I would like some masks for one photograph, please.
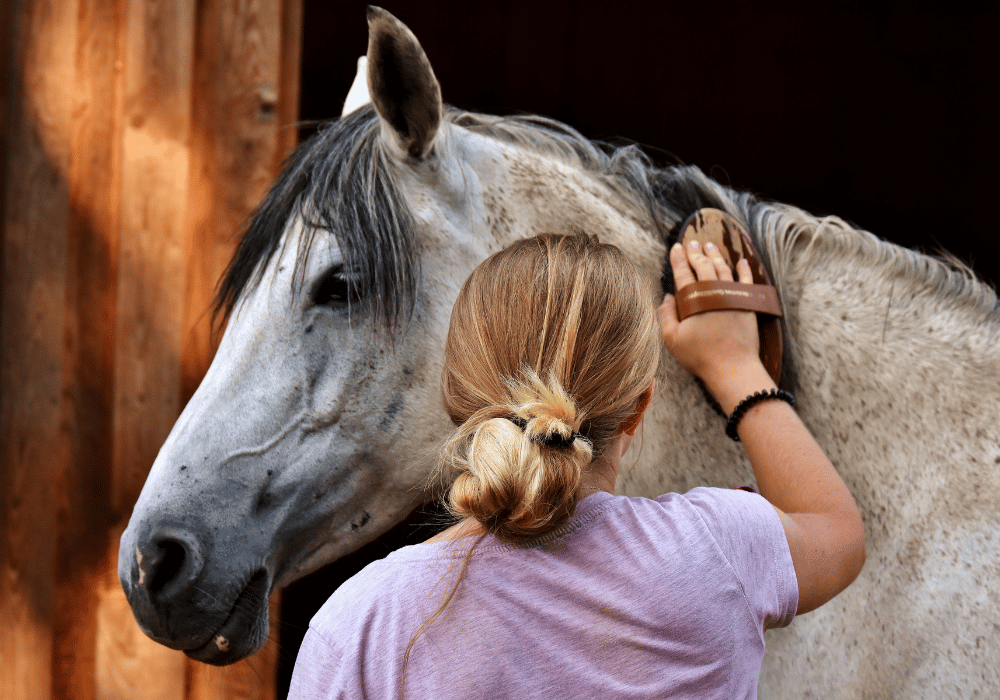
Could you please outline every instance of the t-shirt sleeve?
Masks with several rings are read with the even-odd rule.
[[[365,660],[382,660],[394,646],[396,629],[387,621],[398,619],[400,606],[405,606],[414,593],[407,588],[408,577],[400,574],[399,566],[383,559],[372,563],[340,586],[313,617],[296,658],[288,696],[289,700],[344,700],[372,696],[373,692],[367,685],[372,679],[364,675]],[[394,675],[378,674],[376,687],[399,687],[402,681]],[[373,696],[384,697],[378,691]]]
[[[317,631],[311,626],[307,631],[297,656],[289,689],[288,700],[331,700],[342,697],[337,690],[340,684],[337,678],[339,663],[339,652]]]
[[[372,597],[378,586],[371,585],[372,576],[383,567],[381,561],[372,563],[361,572],[340,586],[313,617],[297,655],[289,690],[288,700],[345,700],[363,696],[358,661],[363,652],[364,636],[370,625]]]
[[[771,504],[760,495],[736,489],[696,488],[686,494],[687,500],[693,505],[718,544],[742,585],[747,602],[764,629],[787,626],[794,617],[798,603],[798,585],[790,550],[780,519]]]

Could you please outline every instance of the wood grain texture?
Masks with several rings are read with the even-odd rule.
[[[60,418],[67,249],[65,235],[68,207],[66,175],[70,146],[69,120],[71,102],[64,86],[72,79],[76,3],[57,0],[35,0],[19,5],[13,74],[13,114],[8,151],[2,267],[3,289],[0,304],[0,438],[0,594],[0,697],[22,700],[49,698],[52,684],[53,608],[57,498],[65,467]]]
[[[279,122],[276,117],[282,23],[282,4],[280,0],[209,0],[199,6],[192,133],[192,170],[187,227],[184,344],[182,358],[182,399],[187,402],[203,376],[214,353],[209,312],[216,284],[233,253],[235,235],[266,191],[277,171]]]
[[[113,507],[119,512],[130,512],[155,457],[179,412],[180,342],[183,312],[184,222],[186,217],[194,37],[193,3],[158,0],[129,0],[127,9],[121,222],[115,352],[114,455]]]
[[[66,470],[59,502],[54,628],[53,699],[93,700],[95,691],[96,620],[99,583],[103,573],[108,527],[122,516],[112,512],[108,486],[112,477],[112,419],[114,376],[114,339],[117,278],[124,75],[120,60],[124,47],[124,0],[80,0],[72,88],[71,146],[68,179],[70,205],[67,231],[67,280],[62,413]]]
[[[180,409],[180,353],[183,315],[184,239],[189,170],[189,150],[195,30],[194,3],[159,0],[127,0],[125,28],[121,190],[114,368],[112,511],[129,514],[147,474]],[[120,587],[107,586],[98,617],[98,656],[132,653],[116,662],[117,675],[101,677],[102,692],[122,693],[126,697],[155,697],[162,700],[184,700],[184,656],[146,640],[135,624]]]
[[[275,697],[276,642],[249,660],[223,670],[199,665],[149,639],[137,628],[117,578],[117,543],[153,459],[214,351],[206,316],[214,286],[232,251],[233,234],[276,174],[297,105],[288,106],[288,95],[297,95],[298,73],[286,64],[289,5],[279,0],[185,2],[181,0],[19,0],[0,6],[0,173],[0,416],[0,696],[6,700],[229,699],[270,700]],[[271,602],[273,640],[279,626],[277,598]],[[290,26],[296,58],[301,27]],[[291,16],[301,18],[301,0],[293,0]]]
[[[18,53],[15,49],[15,38],[18,34],[17,28],[21,15],[19,3],[13,0],[0,4],[0,251],[4,250],[5,229],[2,223],[6,218],[6,181],[10,159],[10,137],[13,127],[13,109],[15,102],[14,98],[17,93],[14,78],[16,74],[15,57]],[[0,295],[3,289],[3,279],[0,275]]]
[[[279,172],[281,164],[293,151],[298,141],[297,123],[299,116],[302,64],[302,50],[304,11],[304,0],[284,0],[282,16],[281,73],[277,112],[279,128],[279,137],[278,160],[275,164],[275,172]]]

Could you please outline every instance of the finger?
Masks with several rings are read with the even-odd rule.
[[[736,269],[738,277],[738,281],[742,283],[749,284],[753,284],[753,277],[749,262],[746,258],[742,258],[737,262]]]
[[[733,273],[731,269],[720,251],[713,243],[709,242],[705,246],[705,254],[713,263],[718,279],[726,281],[733,281]]]
[[[676,331],[679,323],[675,296],[667,293],[658,309],[658,313],[661,329],[661,336],[664,342],[670,347],[676,335]]]
[[[687,257],[682,246],[678,243],[673,246],[670,251],[669,257],[674,277],[675,289],[679,290],[689,285],[695,281],[694,274],[689,266]]]
[[[715,266],[709,258],[703,253],[699,242],[695,240],[690,242],[687,247],[687,255],[688,261],[694,271],[697,280],[713,280],[717,279]]]

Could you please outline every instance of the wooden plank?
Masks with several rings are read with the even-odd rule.
[[[130,514],[152,462],[180,411],[180,362],[183,310],[184,234],[187,200],[195,16],[194,3],[177,0],[126,0],[121,189],[114,369],[112,510],[116,513]],[[97,612],[97,698],[182,700],[184,696],[184,656],[151,642],[138,630],[110,564]],[[104,662],[114,670],[105,674]]]
[[[198,117],[192,122],[191,139],[191,174],[189,182],[187,218],[185,224],[184,334],[181,358],[181,402],[186,405],[205,373],[215,350],[211,333],[209,312],[212,291],[217,279],[217,248],[228,243],[227,236],[214,229],[214,218],[216,206],[214,187],[219,176],[216,152],[223,147],[222,134],[218,133],[218,112],[220,108],[216,99],[216,85],[223,70],[219,45],[232,41],[231,37],[222,37],[219,16],[225,6],[221,0],[208,0],[199,4],[196,20],[197,32],[192,110]]]
[[[16,27],[20,24],[21,14],[19,2],[0,2],[0,251],[4,250],[5,229],[2,224],[6,219],[6,178],[11,154],[9,153],[10,143],[9,137],[13,128],[13,112],[15,91],[15,38],[18,34]],[[0,295],[3,289],[3,279],[0,275]]]
[[[66,274],[66,234],[68,203],[66,176],[70,146],[70,96],[65,87],[72,79],[77,3],[64,0],[25,0],[18,8],[17,34],[14,39],[13,89],[7,94],[13,105],[4,196],[2,275],[4,282],[0,305],[0,465],[0,631],[0,697],[22,700],[48,700],[52,684],[53,600],[56,530],[56,497],[63,474],[60,416]]]
[[[126,29],[124,121],[118,297],[116,315],[114,429],[114,479],[113,506],[117,512],[128,513],[135,503],[151,464],[179,412],[180,346],[182,315],[183,256],[188,177],[194,26],[193,2],[157,0],[128,0]]]
[[[192,125],[192,177],[189,195],[188,245],[186,250],[185,321],[182,392],[185,401],[192,395],[214,355],[209,310],[216,285],[233,252],[235,235],[274,179],[281,157],[279,141],[278,96],[281,76],[282,0],[211,0],[199,6],[194,112],[198,117]]]
[[[79,23],[77,32],[69,172],[68,271],[67,277],[63,423],[67,446],[65,487],[60,495],[54,622],[53,699],[93,700],[96,686],[95,663],[99,590],[106,558],[108,527],[123,515],[112,513],[109,495],[112,472],[112,433],[115,327],[123,102],[124,0],[80,0]]]
[[[275,165],[280,169],[281,162],[292,152],[298,141],[297,123],[299,118],[299,111],[302,65],[302,43],[304,12],[304,0],[284,0],[282,18],[281,63],[280,89],[278,96],[278,109],[279,147],[277,155],[279,162]]]

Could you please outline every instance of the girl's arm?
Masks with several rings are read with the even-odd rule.
[[[785,530],[799,584],[799,614],[813,610],[837,595],[859,575],[866,557],[864,529],[858,508],[846,485],[791,406],[780,400],[765,400],[754,405],[739,422],[738,432],[755,473],[760,493],[775,507]],[[738,403],[755,392],[776,387],[758,357],[759,345],[755,315],[749,312],[721,311],[698,314],[678,323],[675,299],[667,294],[659,310],[663,340],[678,362],[701,379],[727,414],[731,414]],[[677,246],[671,250],[670,259],[678,290],[697,279],[733,279],[732,273],[716,249],[707,246],[704,252],[695,244],[684,250]],[[736,267],[740,282],[752,283],[749,265],[743,259]]]

